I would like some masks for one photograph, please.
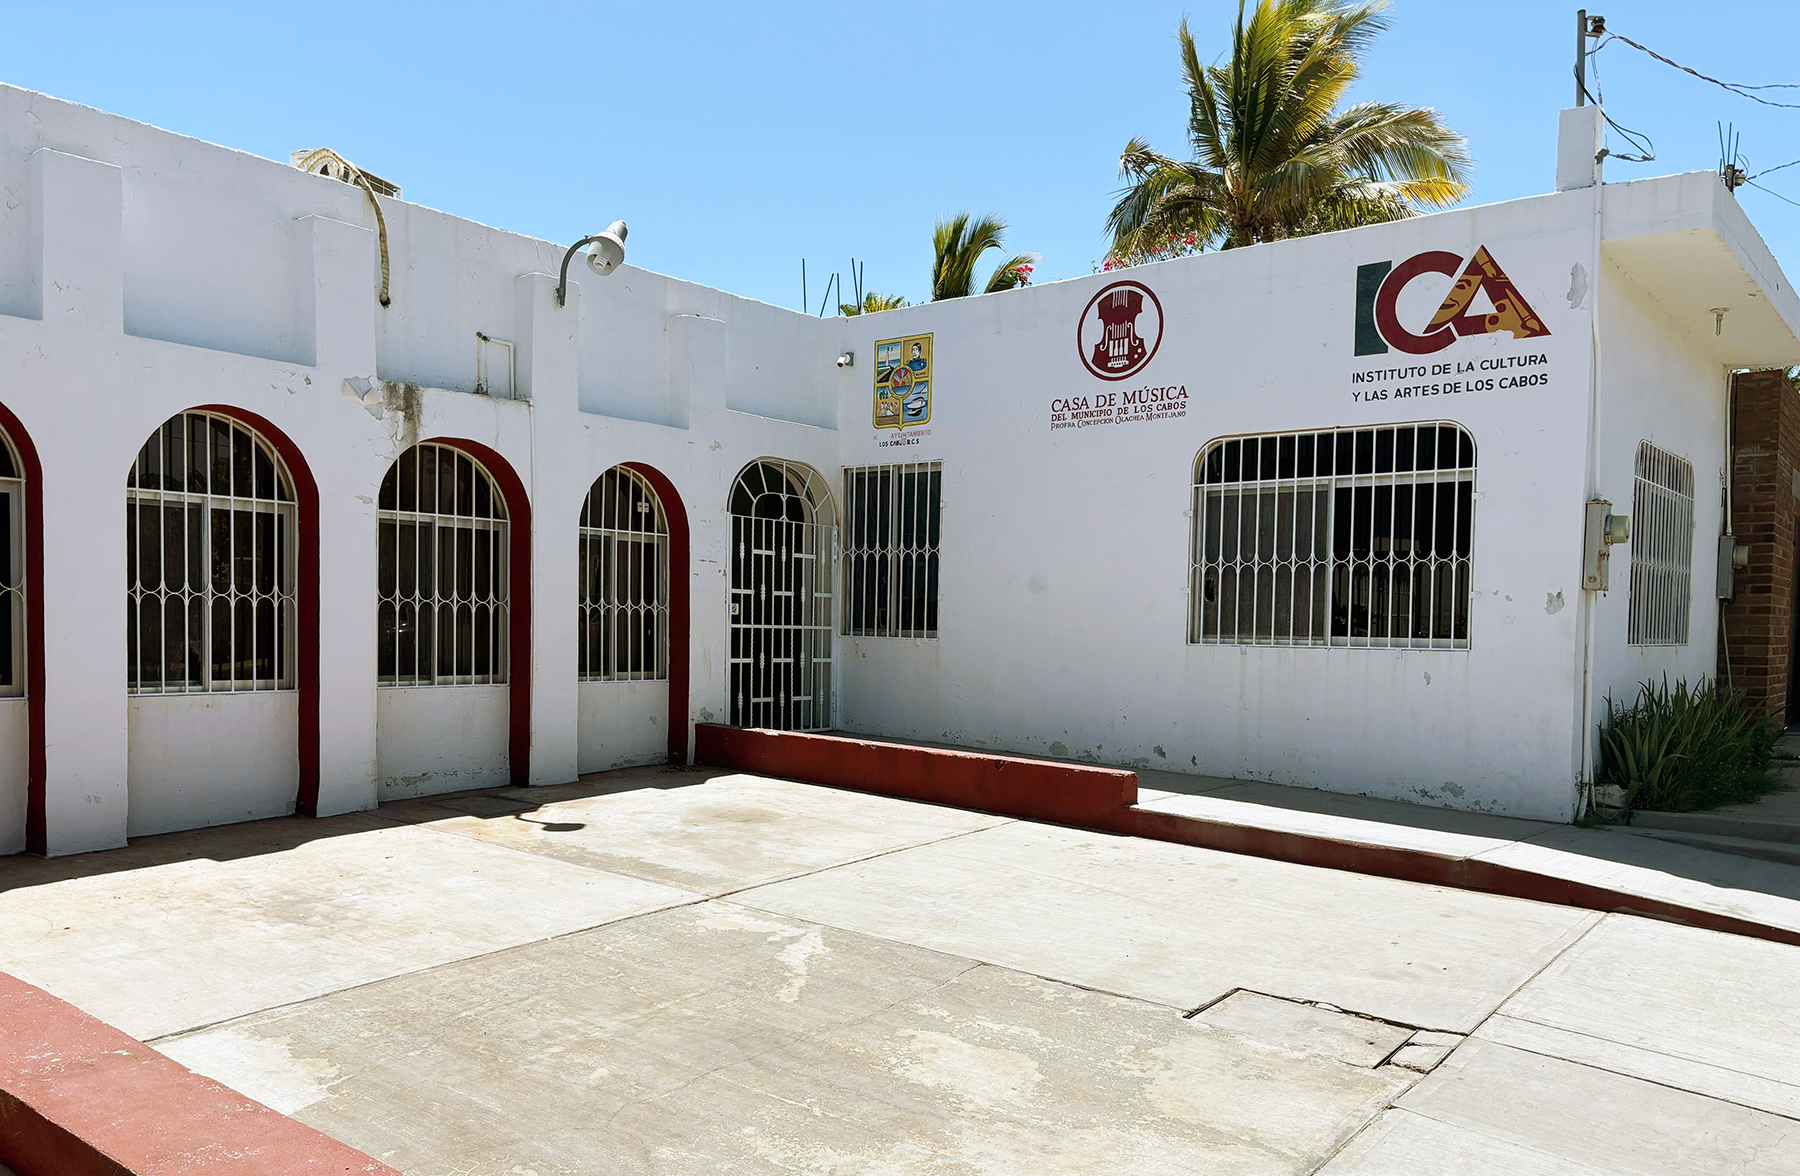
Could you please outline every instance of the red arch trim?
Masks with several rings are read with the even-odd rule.
[[[496,481],[508,510],[509,575],[509,762],[512,785],[523,786],[530,784],[529,772],[531,729],[532,643],[531,508],[526,488],[509,462],[493,448],[467,438],[431,437],[420,442],[443,445],[460,450],[478,461]]]
[[[671,763],[683,765],[689,763],[689,736],[688,729],[690,657],[690,534],[687,508],[672,482],[658,470],[646,463],[626,462],[623,466],[646,478],[661,500],[669,529],[670,547],[668,713],[668,755]]]
[[[212,413],[239,421],[261,435],[281,456],[293,483],[297,509],[296,586],[296,683],[299,705],[297,814],[317,816],[321,777],[320,762],[321,639],[320,602],[321,563],[319,525],[319,497],[317,483],[299,446],[267,418],[234,405],[208,404],[185,410]]]
[[[26,851],[40,855],[47,852],[45,696],[45,667],[46,649],[42,607],[44,599],[44,532],[42,466],[34,444],[19,418],[5,406],[0,404],[0,420],[19,458],[24,482],[25,639],[26,643],[27,769]]]

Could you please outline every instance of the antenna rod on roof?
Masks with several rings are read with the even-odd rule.
[[[807,292],[806,260],[802,257],[801,262],[802,284],[802,313],[806,312],[809,302]]]

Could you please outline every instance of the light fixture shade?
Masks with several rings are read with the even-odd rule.
[[[623,263],[625,252],[624,242],[628,232],[626,224],[623,220],[617,220],[588,244],[587,265],[592,271],[601,276],[609,275],[617,266]]]

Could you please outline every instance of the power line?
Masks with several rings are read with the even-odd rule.
[[[1800,208],[1800,202],[1765,187],[1752,181],[1745,181],[1749,186],[1754,187],[1783,201]]]
[[[1762,170],[1755,173],[1749,178],[1752,179],[1794,166],[1800,165],[1800,160],[1795,160],[1784,164]]]
[[[1609,41],[1618,40],[1661,62],[1706,82],[1713,84],[1737,95],[1768,106],[1800,110],[1800,103],[1778,102],[1751,92],[1757,90],[1780,89],[1800,89],[1800,83],[1782,83],[1755,85],[1728,82],[1710,76],[1674,61],[1623,35],[1609,32],[1606,37],[1592,52],[1596,53]]]

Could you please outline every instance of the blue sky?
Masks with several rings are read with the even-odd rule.
[[[1235,1],[1078,3],[752,4],[94,4],[5,0],[0,79],[278,160],[299,147],[328,146],[403,186],[408,199],[523,233],[570,241],[622,216],[631,223],[631,262],[789,307],[799,305],[801,257],[808,258],[814,311],[827,274],[863,260],[869,286],[919,300],[927,294],[931,227],[937,215],[964,208],[1007,217],[1012,247],[1042,252],[1038,281],[1086,274],[1103,253],[1102,222],[1113,198],[1118,150],[1136,133],[1171,153],[1182,150],[1185,110],[1172,35],[1185,11],[1206,55],[1225,50]],[[1357,95],[1439,108],[1477,158],[1472,202],[1488,203],[1549,189],[1557,111],[1572,100],[1573,5],[1520,0],[1506,6],[1450,0],[1397,0]],[[1717,122],[1736,122],[1752,172],[1800,157],[1800,110],[1768,109],[1691,79],[1614,42],[1599,57],[1608,113],[1656,141],[1655,164],[1608,164],[1609,180],[1717,166]],[[1800,82],[1800,4],[1743,0],[1712,6],[1669,0],[1592,3],[1614,29],[1703,72],[1747,83]],[[1800,208],[1749,188],[1739,198],[1790,275],[1800,276]],[[1800,202],[1800,165],[1762,182]],[[1800,104],[1800,89],[1769,94]]]

